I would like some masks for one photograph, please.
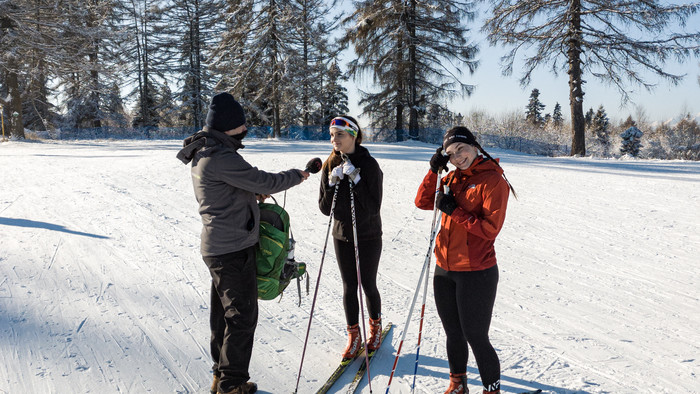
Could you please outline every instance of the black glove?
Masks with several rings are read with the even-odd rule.
[[[444,194],[441,190],[436,197],[436,204],[437,208],[448,215],[451,215],[458,206],[452,193]]]
[[[442,146],[436,149],[436,153],[431,157],[430,162],[430,168],[433,173],[438,173],[441,168],[447,171],[447,164],[449,161],[449,156],[444,155]]]

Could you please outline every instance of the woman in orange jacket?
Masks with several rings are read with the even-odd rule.
[[[500,362],[488,336],[499,276],[494,246],[494,242],[504,223],[509,193],[513,189],[505,177],[497,159],[493,159],[479,144],[473,134],[465,127],[460,126],[448,130],[443,139],[443,143],[430,160],[430,169],[419,188],[415,201],[416,206],[421,209],[430,210],[436,207],[442,211],[441,228],[435,241],[435,252],[437,263],[434,278],[434,295],[438,313],[447,336],[447,352],[450,371],[450,384],[446,394],[463,394],[468,392],[466,373],[469,346],[474,354],[484,387],[484,394],[500,393]],[[447,168],[448,161],[457,168],[441,180],[440,192],[435,193],[439,169]]]

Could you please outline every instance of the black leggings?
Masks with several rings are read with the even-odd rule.
[[[370,318],[377,319],[381,316],[381,299],[377,286],[376,279],[382,247],[381,237],[376,239],[359,240],[358,243],[362,288],[365,295],[368,313]],[[359,312],[358,289],[356,265],[354,243],[342,241],[334,238],[334,247],[343,284],[343,300],[347,325],[359,324]]]
[[[488,334],[496,295],[499,276],[499,269],[495,266],[485,270],[464,272],[456,271],[447,271],[439,267],[435,268],[434,283],[434,292],[437,309],[446,333],[447,343],[447,353],[450,372],[457,374],[466,372],[468,357],[468,344],[471,348],[475,358],[484,387],[490,391],[494,391],[500,387],[500,364],[497,354],[490,342]]]

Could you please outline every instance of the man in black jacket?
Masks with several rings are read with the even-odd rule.
[[[258,386],[249,380],[249,367],[258,315],[255,246],[259,237],[259,212],[256,195],[274,194],[299,184],[310,176],[308,172],[294,169],[274,174],[259,170],[245,161],[238,151],[244,147],[241,142],[247,133],[243,108],[229,93],[221,93],[214,96],[211,102],[204,129],[185,139],[183,148],[177,155],[185,164],[192,162],[191,172],[194,190],[203,224],[201,236],[201,252],[212,278],[210,322],[214,380],[211,390],[213,394],[239,394],[254,393]]]

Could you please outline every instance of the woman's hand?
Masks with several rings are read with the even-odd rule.
[[[344,178],[343,167],[344,166],[340,165],[332,169],[330,173],[329,174],[329,186],[335,186],[338,182]]]

